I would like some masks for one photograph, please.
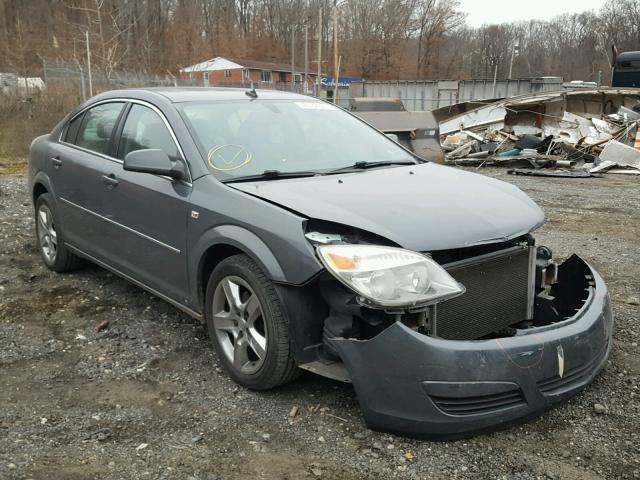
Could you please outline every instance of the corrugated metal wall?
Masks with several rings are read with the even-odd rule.
[[[466,101],[506,97],[531,93],[562,90],[563,79],[559,77],[539,77],[535,78],[496,80],[495,87],[492,79],[481,79],[454,81],[448,80],[402,81],[370,81],[350,84],[349,97],[385,97],[400,98],[408,110],[417,111],[430,110]]]

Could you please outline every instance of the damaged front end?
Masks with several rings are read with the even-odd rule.
[[[316,306],[323,318],[316,318],[301,353],[302,367],[333,378],[353,383],[368,426],[373,429],[424,437],[461,437],[539,414],[555,403],[572,395],[591,381],[606,361],[613,322],[606,286],[600,277],[586,262],[574,255],[559,265],[554,262],[549,248],[536,246],[533,237],[528,234],[511,240],[450,250],[422,252],[462,285],[463,294],[446,296],[436,301],[398,306],[377,305],[348,287],[327,271],[315,279],[310,289],[321,292],[322,298]],[[306,237],[316,247],[328,244],[385,244],[385,240],[370,234],[320,222],[308,222]]]

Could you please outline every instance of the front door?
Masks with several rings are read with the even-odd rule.
[[[127,154],[136,150],[153,148],[162,150],[174,161],[184,162],[176,141],[159,112],[147,105],[133,103],[128,111],[117,146],[117,161],[108,162],[107,173],[117,183],[105,193],[104,202],[105,216],[109,220],[112,234],[112,265],[124,273],[180,303],[185,303],[188,296],[186,237],[187,222],[190,211],[189,200],[192,188],[190,183],[153,174],[125,171],[122,162]]]

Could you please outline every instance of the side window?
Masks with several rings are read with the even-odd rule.
[[[110,138],[119,115],[124,105],[123,102],[102,104],[89,109],[85,113],[75,141],[75,145],[103,154],[107,154],[108,152]]]
[[[64,142],[74,144],[76,140],[77,135],[83,119],[83,114],[80,114],[68,123],[66,129],[63,139]]]
[[[168,155],[170,159],[175,161],[180,158],[177,147],[168,129],[160,116],[150,108],[137,104],[133,104],[128,115],[123,128],[118,150],[118,158],[123,159],[129,153],[137,150],[146,149],[159,149],[164,151]]]

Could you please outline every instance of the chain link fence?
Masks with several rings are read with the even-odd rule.
[[[43,80],[47,86],[58,87],[62,85],[76,88],[83,100],[103,91],[121,88],[131,88],[152,87],[173,86],[177,85],[177,79],[169,73],[163,74],[152,74],[142,71],[92,69],[90,75],[87,66],[80,62],[58,61],[43,61]]]
[[[59,121],[70,111],[85,100],[98,93],[112,89],[169,86],[177,85],[177,79],[170,74],[152,74],[145,72],[119,70],[107,71],[93,68],[90,76],[84,63],[58,60],[44,60],[41,72],[31,72],[29,77],[21,74],[11,67],[0,67],[0,159],[14,160],[26,157],[31,142],[35,137],[50,132]]]
[[[85,100],[103,91],[125,88],[193,86],[193,81],[175,76],[169,72],[165,74],[156,74],[140,71],[92,69],[90,76],[84,61],[52,60],[44,59],[41,72],[31,72],[31,76],[25,76],[10,68],[0,68],[0,159],[20,159],[27,155],[31,141],[38,136],[50,132],[59,121],[70,111]],[[306,91],[302,82],[270,82],[254,83],[256,89],[270,89],[324,97],[327,93],[308,83]],[[253,86],[249,81],[214,86],[235,87],[249,89]],[[341,89],[339,105],[348,107],[348,89]]]

